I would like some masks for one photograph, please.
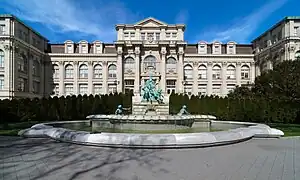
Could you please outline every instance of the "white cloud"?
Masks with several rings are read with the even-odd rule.
[[[183,23],[183,24],[187,23],[189,16],[189,14],[187,10],[181,10],[177,15],[175,19],[175,23]]]
[[[228,41],[233,40],[239,43],[245,43],[248,41],[249,37],[258,27],[261,23],[273,13],[277,10],[281,8],[288,0],[270,0],[269,2],[265,4],[261,7],[247,16],[239,19],[231,26],[229,28],[221,29],[218,27],[211,28],[205,30],[207,31],[203,33],[199,36],[196,38],[204,38],[208,40],[208,42],[212,42],[217,40],[220,41]]]
[[[124,23],[129,20],[135,19],[135,16],[120,2],[111,0],[109,1],[104,0],[86,1],[55,0],[7,0],[6,3],[5,9],[23,20],[42,24],[57,33],[66,33],[70,32],[74,33],[78,33],[78,36],[92,36],[96,39],[112,42],[115,38],[116,34],[114,29],[116,23]]]

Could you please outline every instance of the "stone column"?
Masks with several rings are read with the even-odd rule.
[[[107,91],[108,87],[108,82],[107,84],[108,78],[108,65],[107,67],[108,63],[105,61],[102,62],[103,67],[102,69],[103,73],[103,77],[101,78],[103,78],[103,82],[102,86],[103,90],[102,92],[103,94],[107,94],[108,90]]]
[[[33,57],[30,55],[28,59],[28,66],[29,64],[28,69],[28,92],[31,93],[33,92],[33,68],[32,70],[33,64]]]
[[[90,94],[94,94],[93,91],[93,63],[92,61],[88,61],[88,93]]]
[[[122,53],[123,53],[122,51],[122,47],[118,47],[117,54],[117,83],[118,81],[117,88],[117,92],[123,92],[123,68]]]
[[[177,68],[178,74],[178,84],[177,82],[178,88],[178,93],[184,93],[183,81],[184,79],[184,70],[183,72],[184,67],[182,66],[184,66],[183,59],[184,61],[183,57],[183,53],[184,55],[183,49],[180,49],[178,53],[178,61],[177,66],[178,64]]]
[[[236,69],[236,82],[237,84],[235,85],[240,86],[241,86],[241,62],[237,62]]]
[[[251,69],[250,70],[251,76],[250,74],[250,79],[251,83],[254,83],[255,81],[255,62],[251,62],[250,64],[251,68],[250,66]]]
[[[193,94],[196,95],[198,94],[198,62],[193,62]]]
[[[64,87],[64,80],[65,76],[64,71],[65,73],[64,68],[65,70],[64,63],[65,62],[61,61],[59,63],[59,92],[60,90],[59,95],[61,96],[65,94]]]
[[[222,78],[221,93],[222,95],[226,95],[227,93],[227,72],[226,74],[227,70],[227,62],[222,62],[222,66],[221,73]]]
[[[208,62],[207,67],[207,83],[208,81],[207,86],[207,95],[211,95],[212,93],[212,62]]]
[[[134,94],[139,96],[140,94],[140,47],[135,47],[135,74],[134,89]]]
[[[162,89],[162,93],[165,94],[166,92],[166,54],[167,50],[166,52],[166,47],[162,47],[161,50],[161,69],[160,74],[161,72],[160,88]]]
[[[74,70],[73,74],[74,72],[73,83],[73,94],[77,95],[79,94],[78,87],[79,86],[78,83],[78,73],[79,71],[78,66],[78,62],[76,61],[74,61]]]

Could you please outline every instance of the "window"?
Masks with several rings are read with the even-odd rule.
[[[129,38],[129,32],[125,32],[124,34],[124,38],[127,39]]]
[[[23,53],[18,59],[18,70],[21,71],[26,72],[27,70],[27,64],[26,66],[27,62],[27,59],[25,55]]]
[[[215,65],[215,67],[214,65],[212,70],[213,72],[212,71],[213,78],[214,80],[219,79],[221,79],[221,67],[219,65]]]
[[[94,84],[93,87],[93,93],[96,94],[101,94],[102,92],[102,84]]]
[[[98,64],[94,66],[94,73],[93,71],[94,78],[102,78],[102,66]]]
[[[177,65],[176,59],[172,57],[168,58],[166,61],[166,65],[167,73],[176,73]]]
[[[40,82],[38,82],[34,81],[33,84],[33,93],[38,94],[40,91]]]
[[[220,51],[221,47],[220,45],[214,45],[213,52],[215,54],[220,54],[221,53],[221,49]]]
[[[96,53],[98,54],[102,52],[101,46],[99,45],[100,44],[96,45]]]
[[[4,68],[4,51],[0,49],[0,68]]]
[[[19,78],[18,83],[18,91],[25,92],[27,89],[27,81],[28,83],[27,79],[21,78]]]
[[[193,95],[192,94],[193,85],[191,84],[185,84],[184,87],[184,93],[189,95]]]
[[[157,33],[155,34],[156,38],[155,38],[157,41],[160,40],[160,33]]]
[[[39,76],[40,75],[39,62],[36,60],[34,60],[32,70],[33,70],[32,73],[34,76]]]
[[[65,78],[73,78],[73,66],[69,64],[67,66],[66,64],[65,71]]]
[[[233,91],[234,91],[235,87],[235,84],[227,84],[227,92],[229,93]]]
[[[207,69],[205,65],[200,65],[198,68],[198,79],[207,79]]]
[[[133,39],[135,38],[135,32],[131,32],[130,34],[130,38]]]
[[[167,94],[175,93],[176,91],[176,80],[166,80],[166,84]]]
[[[67,45],[67,53],[73,53],[73,49],[72,45]]]
[[[176,33],[172,33],[172,39],[176,39],[177,37],[177,33],[175,32]]]
[[[134,80],[125,80],[125,93],[128,93],[133,92],[134,88]]]
[[[220,95],[221,91],[221,84],[213,84],[212,89],[213,94],[218,95]]]
[[[233,45],[229,45],[228,50],[228,54],[234,54],[234,46]]]
[[[249,79],[250,72],[250,68],[246,65],[243,65],[241,68],[241,79]]]
[[[108,78],[110,79],[118,77],[117,76],[117,66],[113,64],[111,64],[108,68]]]
[[[0,27],[0,35],[4,35],[5,33],[5,25],[1,24]]]
[[[129,57],[125,59],[124,62],[124,71],[127,72],[133,72],[133,71],[135,68],[135,60],[131,57]]]
[[[53,84],[53,91],[54,95],[57,95],[55,96],[59,95],[60,91],[59,93],[59,84]]]
[[[234,66],[233,65],[229,65],[227,68],[226,75],[227,79],[235,79],[236,77],[235,78],[236,71]]]
[[[156,68],[156,58],[154,56],[150,55],[151,56],[147,56],[144,60],[144,69],[147,71],[154,71]]]
[[[294,29],[294,36],[299,36],[300,35],[299,30],[299,26],[295,26]]]
[[[171,38],[171,33],[166,33],[166,38],[169,39]]]
[[[86,84],[79,84],[79,94],[84,95],[84,94],[88,94],[88,85]]]
[[[0,75],[0,90],[3,90],[4,88],[4,75]]]
[[[65,89],[64,87],[65,91],[65,95],[72,95],[73,93],[73,84],[65,84]]]
[[[81,49],[82,53],[87,53],[88,52],[87,49],[88,51],[87,45],[83,44],[82,46],[81,44]]]
[[[207,89],[207,85],[205,84],[198,84],[198,95],[206,95]]]
[[[193,70],[192,66],[188,65],[185,65],[184,68],[184,80],[189,80],[193,79]]]
[[[145,33],[141,33],[141,40],[144,41],[145,39]]]
[[[206,51],[206,45],[200,45],[199,52],[201,53],[205,53]]]
[[[79,78],[88,78],[88,66],[84,64],[82,64],[79,68]]]
[[[115,84],[108,84],[108,91],[109,95],[111,92],[113,94],[117,92],[117,85]]]
[[[59,78],[59,66],[55,64],[53,64],[53,71],[52,69],[53,73],[53,78]]]

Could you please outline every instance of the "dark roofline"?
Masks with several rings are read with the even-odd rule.
[[[37,35],[39,36],[48,42],[49,42],[49,40],[38,32],[26,24],[21,20],[15,16],[11,14],[0,14],[0,18],[10,18],[17,21],[29,29]]]
[[[265,35],[270,31],[281,25],[282,23],[287,21],[290,20],[300,20],[300,16],[287,16],[281,20],[274,25],[270,28],[268,29],[259,36],[250,42],[253,43],[255,43],[253,42],[259,39]]]

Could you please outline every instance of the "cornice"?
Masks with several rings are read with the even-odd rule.
[[[49,53],[48,55],[51,57],[117,57],[117,53],[115,54],[91,54],[93,53],[89,54],[87,53],[85,54],[74,53],[74,54],[69,53],[71,54],[67,53]]]
[[[184,57],[191,58],[199,58],[203,57],[216,58],[254,58],[254,54],[184,54]]]

